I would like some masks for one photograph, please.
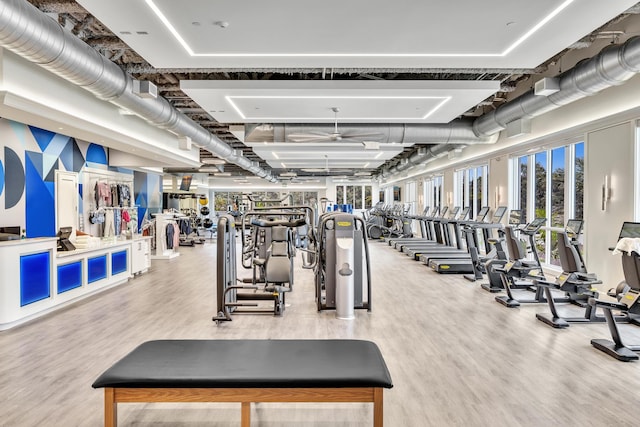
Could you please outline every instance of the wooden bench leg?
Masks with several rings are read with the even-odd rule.
[[[383,388],[377,386],[374,390],[374,403],[373,401],[374,406],[373,423],[374,427],[383,427]]]
[[[250,427],[251,404],[250,402],[242,402],[241,405],[241,427]]]
[[[115,401],[115,393],[114,388],[108,387],[105,390],[105,416],[104,423],[105,427],[117,427],[117,404]]]

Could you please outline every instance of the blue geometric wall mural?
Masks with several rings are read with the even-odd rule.
[[[84,166],[85,160],[79,147],[75,139],[73,138],[68,138],[63,147],[59,155],[59,158],[66,171],[80,172]]]
[[[38,128],[33,126],[28,126],[31,132],[39,146],[42,152],[46,151],[49,144],[53,139],[55,137],[56,133]]]
[[[105,148],[99,145],[91,143],[93,144],[90,144],[86,154],[86,161],[89,162],[101,164],[108,165],[106,152]]]
[[[55,228],[54,182],[45,182],[42,175],[42,153],[26,152],[25,161],[26,191],[26,225],[27,237],[41,237],[52,236],[56,235]]]
[[[4,187],[4,170],[3,165],[1,159],[0,162],[0,195],[2,194]]]
[[[146,198],[147,198],[148,191],[147,174],[138,171],[134,171],[134,202],[136,206],[139,206],[138,211],[138,229],[140,230],[144,219],[147,214],[148,210],[147,208],[148,206]]]
[[[79,214],[83,214],[84,212],[83,206],[84,208],[83,199],[83,184],[81,183],[78,184],[79,196],[79,205],[78,203]]]
[[[61,170],[80,173],[79,196],[79,208],[82,209],[83,188],[81,175],[87,162],[108,166],[108,149],[97,144],[78,141],[74,138],[5,119],[0,117],[0,147],[3,148],[4,158],[0,155],[0,195],[4,195],[4,209],[0,208],[0,221],[12,225],[24,225],[28,237],[51,237],[56,235],[55,224],[55,170]],[[156,212],[161,211],[161,194],[160,189],[161,175],[136,172],[134,180],[134,200],[140,211],[140,222],[147,211]],[[123,173],[132,173],[129,169]],[[148,206],[149,202],[155,206]]]
[[[4,147],[5,171],[5,181],[11,184],[7,186],[5,193],[5,209],[12,209],[20,200],[24,192],[25,184],[25,176],[23,166],[19,156],[11,149],[7,147]]]
[[[69,170],[78,173],[84,168],[85,164],[85,158],[80,149],[76,140],[72,138],[71,140],[71,144],[73,148],[73,168]],[[102,150],[106,150],[104,148],[99,146]]]
[[[46,171],[48,166],[50,167],[49,172],[44,179],[44,181],[53,182],[55,182],[55,171],[59,169],[59,162],[57,158],[56,158],[54,162],[49,166],[48,163],[43,165],[43,166],[44,171]],[[45,160],[48,156],[45,154],[43,154],[43,161],[48,161],[46,160]]]

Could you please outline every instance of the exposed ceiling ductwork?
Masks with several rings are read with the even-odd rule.
[[[570,103],[597,93],[607,88],[621,84],[628,80],[640,71],[640,36],[634,36],[621,45],[611,45],[605,48],[595,56],[579,63],[573,68],[558,77],[560,90],[548,96],[540,96],[535,94],[533,90],[499,107],[495,110],[476,119],[473,124],[473,128],[476,135],[485,136],[493,135],[506,128],[507,124],[519,119],[536,117]]]
[[[79,39],[63,29],[55,21],[23,0],[5,0],[0,3],[0,45],[84,88],[100,98],[131,111],[159,127],[189,138],[198,146],[254,174],[272,180],[276,180],[256,162],[251,160],[174,107],[165,98],[143,99],[133,94],[131,90],[134,80],[119,67]],[[609,46],[592,58],[579,63],[572,69],[558,76],[560,91],[547,96],[540,96],[531,91],[471,121],[459,120],[441,125],[402,124],[398,125],[380,124],[346,125],[340,127],[364,132],[375,128],[375,132],[383,133],[388,142],[408,142],[416,144],[439,144],[433,148],[418,147],[401,163],[388,163],[383,169],[383,174],[401,172],[413,165],[424,163],[453,149],[473,144],[496,142],[500,131],[506,129],[508,124],[521,119],[530,119],[615,85],[620,85],[640,71],[640,38],[635,36],[622,45]],[[265,141],[264,134],[268,128],[272,139],[285,141],[288,133],[331,132],[332,124],[288,125],[277,124],[262,126],[246,125],[245,140]],[[491,72],[490,69],[453,69],[425,69],[420,71],[439,73]],[[151,74],[176,72],[175,69],[155,69],[146,65],[128,65],[129,69],[140,67],[137,71]],[[269,71],[299,73],[307,71],[333,75],[335,69],[291,70],[264,68]],[[361,73],[365,78],[366,69],[341,70],[345,72]],[[55,5],[47,10],[54,12],[63,10],[61,5]],[[500,92],[510,92],[515,86],[506,85]],[[534,70],[509,70],[529,74]],[[389,71],[394,69],[371,69],[372,72]],[[230,73],[233,69],[223,69],[219,72]],[[204,73],[216,70],[200,69]],[[184,69],[191,72],[199,69]]]
[[[383,176],[403,171],[412,166],[429,161],[453,149],[474,144],[488,144],[496,142],[500,131],[506,129],[508,124],[517,120],[533,118],[613,86],[622,84],[640,71],[640,35],[627,40],[624,44],[608,46],[595,56],[579,63],[573,68],[558,77],[559,91],[547,96],[536,95],[534,90],[524,94],[473,121],[459,120],[444,125],[398,124],[349,124],[341,125],[341,129],[346,132],[377,132],[383,135],[379,142],[388,142],[424,144],[440,144],[432,148],[419,147],[410,154],[407,161],[401,162],[389,168],[383,168]],[[286,141],[290,133],[331,132],[332,124],[274,124],[272,125],[247,125],[245,130],[246,134],[246,141],[255,142],[266,140],[277,141]]]
[[[495,142],[500,131],[506,129],[508,124],[521,119],[531,119],[583,98],[590,96],[610,87],[622,84],[640,72],[640,35],[631,38],[621,45],[611,45],[606,47],[595,56],[579,63],[572,69],[558,76],[559,90],[549,96],[536,95],[534,89],[499,107],[495,110],[479,117],[471,124],[472,130],[467,129],[460,121],[450,123],[454,125],[459,122],[460,127],[454,126],[462,135],[476,139],[476,143]],[[474,143],[473,141],[465,141],[459,138],[454,138],[452,133],[452,139],[439,141],[433,140],[423,142],[445,143],[436,147],[427,149],[419,148],[408,157],[408,161],[401,162],[389,168],[383,168],[381,176],[386,176],[403,171],[412,166],[434,160],[450,150]],[[448,144],[465,144],[455,147],[444,145]],[[424,129],[432,132],[431,126]],[[493,137],[490,141],[486,140]]]
[[[363,133],[380,134],[375,140],[381,143],[443,144],[491,144],[497,141],[498,135],[488,135],[484,137],[479,137],[473,132],[472,121],[459,120],[445,124],[348,124],[340,125],[341,132],[348,133]],[[330,133],[334,131],[334,125],[330,124],[274,124],[269,126],[259,125],[245,125],[245,142],[284,142],[289,140],[289,135],[296,134],[317,132],[324,133]]]
[[[232,163],[260,177],[276,183],[277,179],[254,162],[238,154],[227,144],[179,111],[163,98],[142,98],[134,94],[132,90],[134,80],[115,64],[101,55],[94,49],[64,29],[55,21],[24,0],[3,0],[0,4],[0,45],[9,50],[92,93],[97,97],[134,113],[154,125],[172,132],[178,135],[191,138],[193,143]]]
[[[379,176],[384,178],[389,176],[406,170],[414,166],[425,164],[445,156],[449,153],[463,148],[467,145],[462,144],[452,145],[442,144],[432,147],[420,147],[407,158],[395,165],[389,168],[383,168],[382,172]]]

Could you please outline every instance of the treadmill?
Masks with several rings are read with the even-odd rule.
[[[436,206],[429,212],[430,209],[428,207],[424,210],[422,215],[414,216],[411,218],[420,221],[420,228],[422,237],[398,237],[390,238],[386,240],[390,246],[396,247],[397,243],[429,240],[433,240],[433,233],[430,227],[429,221],[433,218],[439,215],[440,208]],[[446,206],[445,208],[444,208],[446,213]]]
[[[447,258],[461,256],[468,256],[467,248],[463,244],[463,240],[461,231],[461,227],[471,224],[481,223],[486,220],[486,217],[489,211],[489,207],[485,205],[478,213],[475,220],[465,220],[461,219],[455,220],[449,220],[447,226],[453,229],[454,236],[456,242],[456,246],[433,246],[429,248],[424,248],[414,251],[410,248],[407,255],[411,256],[427,265],[428,265],[431,258]]]
[[[446,219],[442,218],[433,222],[439,227],[442,238],[440,241],[428,241],[417,244],[410,244],[402,247],[401,251],[415,260],[420,260],[421,255],[428,252],[441,251],[452,253],[464,250],[459,236],[459,232],[456,229],[457,223],[466,219],[469,212],[469,208],[464,208],[457,218],[453,215]],[[458,207],[453,210],[456,211]]]
[[[501,206],[496,209],[490,223],[473,223],[467,224],[465,232],[467,244],[467,252],[463,254],[456,254],[451,257],[430,258],[427,265],[435,271],[439,273],[456,274],[462,274],[473,273],[475,269],[471,255],[469,251],[475,247],[477,251],[477,229],[482,230],[484,239],[485,247],[488,247],[488,242],[490,230],[495,229],[500,229],[504,227],[501,222],[507,210],[507,206]],[[485,248],[487,252],[489,248]]]
[[[417,239],[396,243],[396,249],[404,253],[406,253],[409,248],[414,248],[426,246],[440,245],[453,246],[453,243],[450,230],[445,227],[448,221],[455,219],[460,211],[460,207],[454,207],[450,212],[447,218],[443,216],[439,218],[433,218],[430,220],[433,228],[434,239]]]

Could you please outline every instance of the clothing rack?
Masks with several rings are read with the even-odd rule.
[[[167,245],[167,226],[177,227],[177,218],[183,215],[171,212],[170,212],[168,213],[155,213],[151,215],[155,218],[155,252],[152,256],[152,259],[171,259],[181,255],[177,250],[179,244],[175,244],[170,249]],[[174,228],[174,232],[179,234],[179,230]]]

